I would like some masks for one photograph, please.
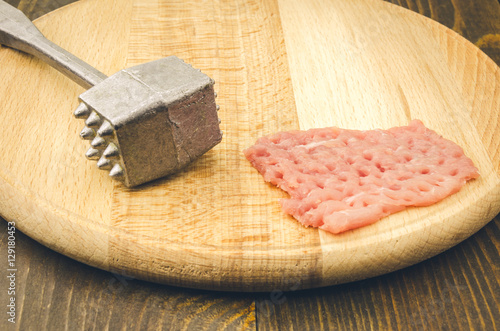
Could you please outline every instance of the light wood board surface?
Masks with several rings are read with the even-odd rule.
[[[139,63],[175,54],[215,79],[224,141],[180,174],[134,189],[127,189],[116,183],[83,156],[89,144],[77,137],[83,123],[71,117],[82,89],[42,62],[4,47],[0,48],[0,89],[2,133],[0,167],[0,214],[7,220],[14,220],[18,228],[43,244],[84,263],[139,278],[181,286],[244,291],[318,287],[375,276],[422,261],[462,241],[485,225],[500,209],[500,157],[498,152],[500,111],[500,68],[477,48],[452,31],[420,15],[378,0],[339,1],[335,0],[218,1],[84,0],[42,17],[35,23],[47,37],[108,74]],[[287,194],[264,182],[241,153],[260,136],[284,130],[331,126],[358,129],[386,128],[406,124],[413,118],[421,119],[425,125],[459,144],[479,168],[482,177],[467,184],[459,193],[427,208],[413,208],[390,216],[370,226],[338,235],[304,227],[280,211],[278,200]]]

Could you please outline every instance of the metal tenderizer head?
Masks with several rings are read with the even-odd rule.
[[[215,102],[214,80],[173,55],[165,58],[122,70],[80,95],[80,104],[74,113],[75,117],[85,120],[85,126],[80,134],[81,138],[90,141],[90,147],[86,153],[88,159],[97,161],[98,168],[109,171],[111,177],[122,182],[129,188],[176,172],[218,144],[222,138],[222,133],[219,128],[218,107]]]

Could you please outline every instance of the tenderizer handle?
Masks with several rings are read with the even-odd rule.
[[[0,0],[0,44],[28,53],[42,60],[61,72],[74,81],[87,89],[102,82],[107,76],[67,51],[58,46],[47,39],[43,35],[27,17],[19,10]]]

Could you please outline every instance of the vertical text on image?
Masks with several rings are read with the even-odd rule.
[[[16,256],[15,252],[16,246],[16,238],[15,234],[16,230],[15,226],[15,222],[8,222],[7,233],[8,231],[7,248],[7,268],[8,287],[6,290],[8,295],[7,310],[7,320],[12,323],[16,323],[16,274],[17,270],[16,265]]]

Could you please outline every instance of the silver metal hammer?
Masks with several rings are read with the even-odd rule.
[[[109,77],[73,55],[46,39],[42,34],[22,12],[0,0],[0,44],[26,52],[43,60],[88,90],[79,96],[80,104],[74,113],[75,117],[85,119],[85,126],[79,135],[84,139],[90,140],[90,148],[86,154],[88,159],[97,160],[97,166],[101,169],[108,170],[111,177],[122,182],[129,188],[177,172],[216,145],[222,140],[222,133],[219,128],[218,107],[215,102],[214,80],[175,56],[171,56],[125,69]]]

